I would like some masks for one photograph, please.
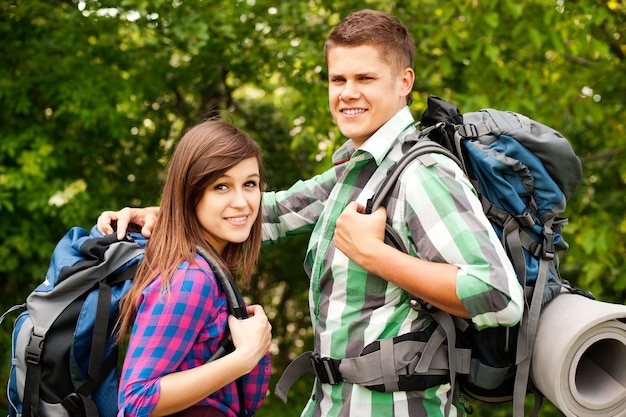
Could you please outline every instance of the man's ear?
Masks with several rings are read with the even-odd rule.
[[[411,93],[415,79],[415,74],[413,68],[407,67],[402,71],[401,78],[401,91],[405,97]]]

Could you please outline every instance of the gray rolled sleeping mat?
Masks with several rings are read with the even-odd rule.
[[[563,293],[545,306],[542,312],[534,347],[531,368],[531,377],[537,388],[567,416],[576,417],[610,416],[615,417],[626,417],[626,306],[593,300],[575,294]]]

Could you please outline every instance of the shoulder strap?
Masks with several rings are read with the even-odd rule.
[[[222,268],[215,259],[215,257],[210,254],[200,246],[197,246],[196,250],[209,265],[215,275],[223,290],[225,291],[229,307],[231,314],[240,319],[244,319],[248,317],[245,303],[243,297],[230,273]]]
[[[247,318],[247,310],[242,296],[231,275],[221,267],[212,255],[198,245],[196,250],[209,265],[216,277],[221,287],[225,291],[228,303],[229,309],[232,315],[239,319],[243,319]],[[230,333],[223,338],[218,349],[208,361],[209,362],[220,358],[234,350],[234,347]]]
[[[230,312],[239,320],[248,318],[247,310],[243,297],[236,284],[231,274],[220,266],[214,257],[201,247],[197,246],[196,250],[209,265],[211,268],[226,295]],[[222,357],[226,354],[234,350],[234,346],[230,333],[222,339],[217,350],[207,362],[213,361]],[[243,380],[241,377],[236,380],[236,385],[238,393],[240,409],[239,415],[244,417],[248,415],[245,403]],[[212,247],[215,256],[219,256]]]
[[[434,152],[444,154],[459,164],[459,161],[452,152],[436,142],[426,139],[418,139],[418,141],[404,154],[400,160],[390,167],[385,178],[374,195],[367,200],[365,213],[370,214],[384,203],[394,188],[400,175],[409,164],[415,159],[423,155]],[[388,224],[386,224],[385,238],[385,242],[394,247],[405,252],[408,252],[397,232]]]
[[[399,161],[390,168],[387,176],[378,190],[372,198],[368,200],[366,208],[366,213],[371,213],[383,204],[395,186],[398,179],[406,167],[418,157],[431,153],[439,153],[448,157],[457,163],[460,167],[464,167],[460,160],[448,149],[436,142],[424,138],[419,140],[403,156]],[[439,325],[448,342],[448,366],[452,387],[455,386],[456,374],[461,370],[456,358],[460,356],[460,352],[456,347],[456,338],[455,323],[452,315],[441,310],[431,310],[430,313]],[[408,253],[407,249],[402,242],[397,232],[388,224],[386,224],[385,239],[387,243],[404,252]],[[452,388],[449,398],[445,405],[445,416],[449,415],[455,390],[456,389]]]
[[[372,198],[367,201],[365,213],[370,214],[383,204],[395,186],[398,179],[406,167],[418,157],[431,153],[439,153],[444,155],[456,162],[459,166],[463,166],[460,160],[449,150],[438,143],[425,138],[421,138],[403,155],[401,159],[397,162],[388,170],[387,175]]]

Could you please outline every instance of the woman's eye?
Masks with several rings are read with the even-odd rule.
[[[248,181],[250,182],[246,182],[245,186],[250,188],[254,188],[258,186],[258,183],[255,181]]]
[[[215,185],[214,189],[217,190],[223,190],[227,189],[227,185],[225,184],[219,184]]]

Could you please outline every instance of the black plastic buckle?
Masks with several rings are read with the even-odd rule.
[[[522,226],[529,227],[531,227],[536,224],[533,213],[532,214],[530,210],[527,209],[520,215],[515,216],[516,221]]]
[[[68,395],[62,400],[62,404],[66,410],[67,409],[70,413],[72,413],[82,406],[83,402],[82,398],[76,393],[74,392]]]
[[[460,126],[459,125],[458,131],[460,135],[464,138],[475,138],[479,137],[479,135],[478,128],[473,124],[464,124]]]
[[[592,292],[577,287],[569,286],[567,288],[570,293],[578,295],[583,296],[592,300],[595,300],[596,298]]]
[[[33,330],[28,344],[26,348],[26,362],[33,364],[38,364],[41,356],[43,343],[44,341],[44,336],[36,334]]]
[[[333,385],[335,385],[343,381],[338,368],[340,360],[338,360],[327,357],[322,357],[318,354],[314,354],[310,357],[314,372],[321,383],[327,383]]]
[[[544,233],[544,237],[543,252],[542,257],[546,260],[551,260],[555,258],[555,253],[556,253],[554,240],[555,240],[554,234],[550,234]]]

